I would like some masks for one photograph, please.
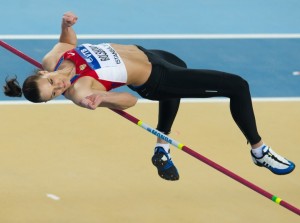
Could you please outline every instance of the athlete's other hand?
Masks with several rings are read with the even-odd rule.
[[[107,95],[103,94],[93,94],[88,96],[87,96],[80,101],[80,105],[83,107],[87,108],[88,109],[94,110],[100,105],[103,100],[103,98]]]
[[[71,27],[73,25],[77,22],[78,18],[74,13],[70,12],[66,12],[66,14],[65,12],[62,18],[62,25],[67,27]]]

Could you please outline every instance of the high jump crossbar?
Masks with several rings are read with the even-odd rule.
[[[268,192],[245,179],[225,168],[211,160],[196,152],[185,145],[176,141],[170,137],[155,129],[148,125],[142,121],[127,113],[121,110],[109,109],[130,121],[156,136],[168,142],[175,147],[183,151],[208,165],[224,174],[242,184],[265,197],[293,212],[298,215],[300,215],[300,209],[292,205],[278,197]],[[0,41],[0,45],[4,48],[16,55],[20,57],[28,62],[41,69],[42,69],[42,64],[35,60],[13,47],[1,40]]]

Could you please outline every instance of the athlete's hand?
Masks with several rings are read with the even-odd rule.
[[[103,100],[103,98],[107,95],[104,93],[100,93],[102,94],[94,94],[87,96],[80,101],[80,105],[83,107],[87,108],[88,109],[94,110],[100,105]]]
[[[70,12],[66,12],[66,14],[65,12],[62,18],[62,25],[67,27],[71,27],[73,25],[77,22],[78,18],[74,13]]]

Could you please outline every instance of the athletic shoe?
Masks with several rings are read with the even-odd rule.
[[[288,174],[292,172],[295,168],[295,164],[294,163],[275,153],[270,147],[264,145],[263,150],[263,154],[261,158],[257,157],[251,152],[252,157],[253,161],[257,166],[261,167],[265,167],[275,174],[280,175]]]
[[[153,154],[152,161],[153,165],[157,168],[159,176],[164,179],[174,181],[179,179],[179,175],[177,170],[172,161],[169,154],[170,153],[170,149],[168,153],[165,151],[163,147],[155,147],[154,156]]]

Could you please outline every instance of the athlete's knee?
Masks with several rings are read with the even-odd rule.
[[[249,91],[249,86],[248,81],[241,77],[242,76],[235,75],[234,78],[234,86],[235,90],[239,92],[244,91]]]

